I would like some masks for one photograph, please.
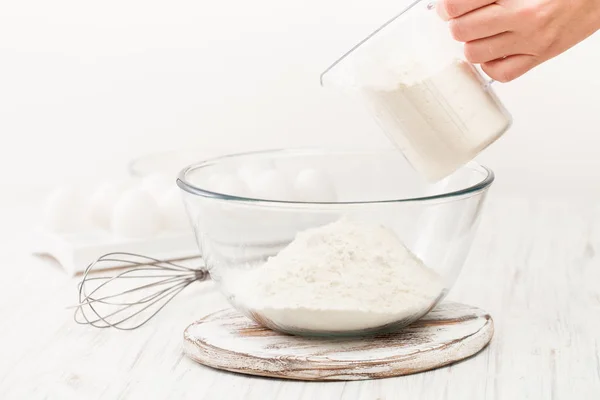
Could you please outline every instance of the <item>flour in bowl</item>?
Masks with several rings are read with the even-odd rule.
[[[394,232],[386,227],[342,219],[333,223],[298,233],[294,241],[263,265],[245,272],[235,279],[236,287],[228,289],[234,296],[234,301],[271,326],[288,331],[323,333],[338,333],[374,329],[399,321],[410,323],[428,312],[445,291],[444,283],[441,277],[422,263],[400,240]]]

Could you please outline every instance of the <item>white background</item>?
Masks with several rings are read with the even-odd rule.
[[[275,0],[166,1],[0,0],[0,130],[3,140],[0,149],[0,180],[5,183],[30,187],[115,174],[124,171],[130,158],[150,152],[191,146],[207,148],[207,154],[250,149],[295,146],[388,146],[387,140],[366,114],[318,85],[319,72],[363,36],[406,5],[406,0],[306,0],[299,2]],[[479,158],[497,172],[496,190],[535,195],[564,194],[587,196],[600,195],[600,99],[600,38],[599,34],[513,83],[496,85],[498,93],[514,116],[514,128]]]

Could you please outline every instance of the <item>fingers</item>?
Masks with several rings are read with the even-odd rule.
[[[533,68],[540,64],[543,60],[535,56],[529,55],[514,55],[506,58],[492,61],[481,64],[481,67],[486,74],[493,79],[499,82],[509,82],[521,76]]]
[[[473,64],[480,64],[483,70],[493,79],[502,82],[509,82],[519,77],[538,65],[569,48],[569,43],[576,43],[578,41],[566,39],[571,32],[577,29],[583,32],[590,32],[573,23],[561,25],[557,23],[561,18],[573,21],[571,3],[558,0],[437,0],[436,11],[448,23],[451,35],[456,40],[464,43],[464,54],[466,59]],[[583,20],[583,16],[579,16],[576,21]]]
[[[507,32],[498,35],[465,43],[464,48],[464,54],[466,59],[472,63],[478,64],[487,62],[516,54],[525,54],[529,53],[523,48],[523,41],[518,35],[511,32]]]
[[[460,16],[477,9],[494,3],[496,0],[471,0],[467,1],[463,0],[439,0],[436,5],[436,9],[438,14],[443,20],[447,21],[454,18],[460,17]]]
[[[492,4],[471,12],[449,21],[449,26],[451,33],[455,40],[462,42],[467,42],[500,34],[515,28],[515,22],[509,10],[497,4]]]

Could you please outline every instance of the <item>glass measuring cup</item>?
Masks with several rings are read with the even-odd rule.
[[[447,176],[471,160],[505,133],[512,124],[512,118],[491,87],[491,82],[476,67],[465,59],[462,44],[452,39],[446,23],[435,13],[435,3],[429,0],[420,0],[413,3],[355,46],[329,67],[321,76],[322,86],[335,88],[352,95],[365,104],[386,134],[401,151],[414,168],[431,181],[437,181]]]

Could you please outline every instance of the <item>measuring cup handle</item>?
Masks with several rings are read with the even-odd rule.
[[[487,88],[491,87],[496,81],[485,73],[482,68],[480,64],[472,64],[474,68],[478,71],[484,82],[484,87]]]

